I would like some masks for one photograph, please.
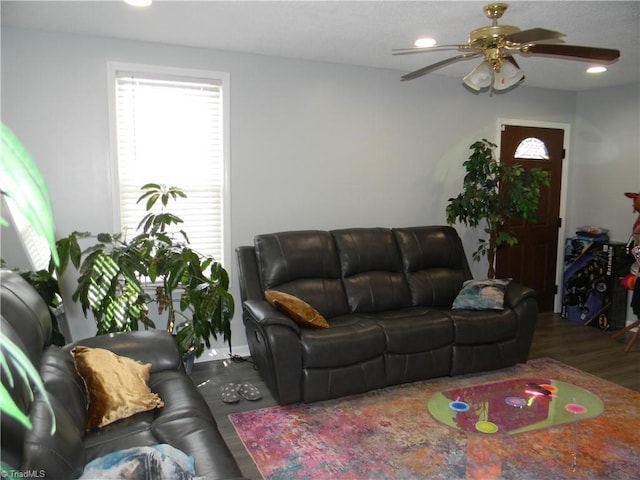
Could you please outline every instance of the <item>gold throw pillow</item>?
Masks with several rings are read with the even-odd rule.
[[[151,363],[145,364],[127,357],[117,355],[111,351],[99,348],[91,348],[83,346],[77,346],[71,350],[77,372],[84,381],[88,397],[87,418],[86,431],[104,426],[137,413],[165,406],[163,402],[157,394],[150,391],[148,384],[151,368]]]
[[[289,316],[293,320],[300,325],[318,328],[328,328],[330,327],[326,320],[320,313],[307,303],[295,296],[282,292],[274,290],[266,290],[265,297],[268,302],[276,308]]]

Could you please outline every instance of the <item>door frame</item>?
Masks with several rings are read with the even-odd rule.
[[[559,215],[562,220],[562,226],[558,230],[558,247],[556,259],[556,279],[557,291],[554,297],[554,312],[560,312],[562,299],[561,296],[563,275],[564,253],[564,244],[567,237],[566,231],[567,227],[566,215],[569,171],[571,167],[570,142],[570,124],[566,123],[507,118],[499,118],[497,119],[496,132],[496,142],[498,157],[501,150],[501,137],[502,125],[508,125],[541,128],[551,128],[564,130],[563,147],[565,151],[565,156],[562,171]]]

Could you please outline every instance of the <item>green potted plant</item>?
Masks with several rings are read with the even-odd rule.
[[[59,322],[59,318],[64,318],[64,312],[59,284],[57,279],[51,270],[39,270],[37,271],[20,269],[16,272],[29,283],[38,292],[52,312],[52,341],[54,345],[62,346],[67,343],[63,333],[62,333]]]
[[[92,235],[85,233],[75,232],[57,242],[61,273],[70,262],[79,269],[78,285],[72,296],[73,300],[80,302],[84,312],[91,311],[96,319],[99,334],[135,330],[141,325],[145,328],[154,328],[155,324],[150,317],[148,305],[155,302],[159,315],[166,315],[166,330],[176,335],[182,355],[193,353],[196,358],[202,354],[205,346],[210,347],[210,336],[216,339],[220,334],[229,345],[231,338],[231,321],[234,311],[234,300],[229,291],[229,278],[225,269],[214,258],[200,254],[191,248],[187,234],[178,228],[182,220],[165,209],[170,202],[187,196],[180,188],[151,183],[143,186],[138,202],[145,202],[146,214],[139,223],[135,236],[129,239],[123,234],[97,234],[98,243],[82,251],[78,240]]]
[[[504,245],[512,246],[517,244],[517,238],[509,231],[501,228],[508,218],[520,218],[529,223],[535,223],[541,186],[549,186],[548,174],[541,168],[526,169],[519,164],[509,165],[496,160],[493,153],[496,145],[485,139],[473,143],[470,147],[472,153],[463,164],[466,171],[463,183],[463,191],[454,198],[450,198],[446,210],[447,221],[450,225],[459,222],[473,228],[483,225],[483,230],[488,236],[488,240],[480,237],[477,250],[472,254],[474,260],[478,261],[486,254],[488,261],[488,278],[494,278],[495,274],[494,266],[497,248]]]

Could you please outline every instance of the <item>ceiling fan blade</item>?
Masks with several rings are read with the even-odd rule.
[[[505,60],[510,62],[512,64],[517,68],[520,69],[519,65],[513,57],[514,56],[509,55],[504,58]]]
[[[411,54],[422,53],[431,51],[448,50],[456,50],[468,48],[468,45],[436,45],[431,47],[416,47],[397,49],[392,49],[392,55],[406,55]]]
[[[529,43],[560,38],[566,36],[563,33],[542,28],[534,28],[507,35],[503,38],[507,41],[514,43]]]
[[[563,56],[572,57],[590,60],[611,61],[619,58],[620,54],[619,50],[593,47],[579,46],[560,44],[537,44],[535,45],[527,46],[523,48],[523,53],[542,54]]]
[[[422,76],[432,71],[455,62],[459,60],[471,58],[476,57],[483,54],[480,52],[471,53],[463,54],[443,60],[409,73],[402,76],[401,79],[403,81],[411,80]]]

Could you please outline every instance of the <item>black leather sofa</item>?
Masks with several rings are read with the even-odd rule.
[[[447,226],[426,226],[408,228],[358,228],[329,231],[292,231],[255,236],[254,246],[242,246],[237,249],[244,324],[251,355],[266,383],[279,403],[312,402],[358,393],[391,385],[450,375],[457,375],[506,367],[527,361],[538,311],[535,291],[514,282],[510,283],[504,296],[505,310],[452,310],[452,303],[466,280],[472,275],[457,231]],[[327,319],[330,329],[317,329],[300,326],[265,300],[265,290],[276,290],[293,295],[308,303]]]
[[[14,470],[8,478],[28,476],[58,480],[78,478],[82,474],[85,464],[108,453],[133,447],[169,444],[194,458],[196,475],[208,479],[237,479],[242,477],[240,470],[218,430],[207,404],[183,369],[174,339],[165,332],[153,330],[99,336],[81,341],[76,344],[107,349],[152,365],[149,386],[164,402],[163,408],[137,414],[85,433],[87,400],[83,382],[76,372],[70,351],[74,344],[61,348],[51,344],[51,320],[50,311],[35,290],[16,273],[2,269],[0,276],[1,341],[5,346],[8,339],[17,345],[38,372],[55,416],[55,433],[51,433],[51,416],[44,400],[42,390],[34,383],[28,384],[4,347],[3,352],[8,368],[2,370],[2,384],[17,406],[31,420],[32,428],[28,429],[4,411],[1,422],[1,446],[2,462]]]

